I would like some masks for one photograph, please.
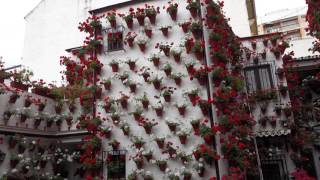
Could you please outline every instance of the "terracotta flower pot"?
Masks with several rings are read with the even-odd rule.
[[[181,27],[184,33],[187,33],[189,29],[190,25],[189,23],[185,23],[181,25]]]
[[[158,146],[160,149],[164,148],[164,140],[156,140],[156,142]]]
[[[55,109],[56,114],[60,114],[62,111],[62,106],[57,105],[56,104]]]
[[[170,48],[164,48],[163,51],[165,55],[165,56],[169,57],[170,55]]]
[[[156,22],[156,14],[147,14],[147,16],[149,19],[150,23],[154,25]]]
[[[180,63],[181,59],[181,54],[173,54],[174,59],[176,63]]]
[[[170,68],[166,69],[164,69],[164,71],[166,75],[166,76],[170,76],[172,71],[172,69]]]
[[[121,98],[120,103],[122,107],[122,108],[127,109],[128,105],[128,103],[127,99],[122,99]]]
[[[47,120],[46,125],[48,128],[52,127],[53,121],[48,121]]]
[[[197,78],[198,81],[201,86],[203,86],[207,84],[207,76],[201,76]]]
[[[169,129],[171,132],[175,132],[176,130],[176,125],[169,124],[171,125],[168,124]]]
[[[203,52],[195,52],[196,59],[200,61],[203,59]]]
[[[32,103],[31,99],[27,98],[28,99],[25,99],[24,103],[24,107],[30,107],[30,106]]]
[[[137,169],[142,169],[144,165],[144,161],[142,160],[138,160],[140,161],[134,161],[136,165]]]
[[[200,153],[198,151],[194,151],[193,154],[194,158],[197,160],[199,160],[200,157]]]
[[[133,20],[132,19],[128,19],[124,21],[126,22],[128,28],[131,29],[133,28]]]
[[[40,119],[35,119],[34,122],[34,127],[37,128],[38,128],[41,123],[42,120]]]
[[[129,47],[133,47],[133,45],[134,39],[127,39],[127,44],[128,42]]]
[[[160,164],[158,165],[160,170],[160,171],[164,172],[166,170],[167,166],[167,164],[165,163]]]
[[[184,106],[180,107],[178,107],[179,114],[182,116],[184,116],[186,111],[186,107]]]
[[[172,20],[175,21],[177,20],[177,10],[173,10],[169,12],[169,14]]]
[[[201,124],[197,123],[195,123],[191,124],[191,125],[194,131],[198,131],[199,129],[199,125]]]
[[[11,87],[25,91],[28,91],[29,87],[29,86],[18,82],[12,81],[11,81],[10,85]]]
[[[194,74],[195,70],[193,65],[188,65],[190,66],[186,66],[187,71],[189,75],[190,75]]]
[[[146,134],[151,134],[152,128],[153,127],[144,127]]]
[[[141,115],[136,113],[133,114],[135,120],[138,121],[140,121],[141,117]]]
[[[109,22],[111,27],[114,28],[116,28],[117,24],[116,20],[110,20]]]
[[[187,138],[187,136],[185,135],[180,135],[179,138],[181,144],[186,144]]]
[[[46,105],[42,103],[38,105],[38,111],[41,111],[39,112],[43,111]]]
[[[145,52],[146,48],[146,44],[138,44],[139,48],[140,48],[141,52]]]
[[[152,29],[146,29],[144,30],[147,37],[151,38],[152,36]]]
[[[106,90],[110,90],[111,88],[111,82],[109,83],[105,83],[103,84],[105,89]]]
[[[159,67],[160,63],[160,58],[153,58],[152,61],[154,65],[154,66]]]
[[[197,17],[197,13],[198,9],[193,7],[192,6],[189,10],[190,13],[193,18],[196,18]]]
[[[161,30],[163,35],[166,37],[168,36],[168,31],[169,33],[168,28],[162,28]]]
[[[174,80],[176,85],[180,86],[182,81],[181,77],[175,77]]]
[[[128,63],[130,70],[134,71],[136,66],[136,63],[134,62],[130,62]]]
[[[163,115],[163,108],[162,107],[160,108],[155,108],[156,115],[159,117],[162,117]]]
[[[153,85],[156,90],[160,90],[161,86],[161,81],[153,81]]]
[[[205,135],[203,138],[206,144],[210,144],[208,145],[212,144],[213,138],[213,136],[211,135]]]
[[[202,30],[200,29],[198,30],[193,30],[192,33],[195,39],[200,39],[202,36]]]
[[[205,168],[204,167],[200,169],[198,173],[199,176],[202,177],[204,176]]]
[[[145,100],[147,101],[141,101],[142,104],[144,109],[148,109],[149,103],[149,101]]]
[[[190,102],[194,103],[192,102],[196,101],[197,95],[195,94],[188,94],[188,95]]]
[[[111,64],[112,72],[118,72],[119,68],[119,65],[117,64]]]
[[[165,102],[170,102],[171,100],[171,95],[169,94],[165,94],[167,95],[163,95]]]
[[[136,91],[136,84],[131,84],[129,85],[130,91],[131,93],[135,93]]]
[[[145,16],[141,15],[139,15],[136,17],[140,26],[144,26],[145,22],[144,24]]]
[[[150,75],[149,73],[143,73],[142,75],[144,79],[145,82],[148,82],[148,77],[149,79]]]
[[[186,53],[189,54],[191,52],[192,48],[192,46],[188,44],[185,45],[186,51]]]

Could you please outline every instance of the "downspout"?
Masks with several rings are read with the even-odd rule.
[[[203,39],[205,43],[205,65],[207,66],[211,64],[210,61],[210,53],[208,40],[209,38],[208,30],[205,25],[205,24],[204,20],[202,23],[203,31]],[[209,115],[210,117],[209,119],[212,126],[216,124],[218,124],[218,120],[216,112],[216,107],[212,103],[211,107],[211,111],[209,111]],[[208,73],[207,82],[207,91],[208,99],[212,99],[213,91],[212,87],[213,82]],[[220,173],[221,169],[219,166],[222,167],[222,160],[214,160],[215,167],[216,171],[216,177],[218,180],[222,179],[220,177],[223,171],[221,172]],[[221,148],[220,141],[220,136],[218,135],[216,135],[213,142],[213,147],[217,152],[218,154],[222,154],[221,151],[220,146]],[[200,11],[200,15],[201,19],[205,19],[205,8],[201,6]]]

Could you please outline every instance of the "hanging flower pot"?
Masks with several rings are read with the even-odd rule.
[[[26,149],[26,145],[23,144],[19,144],[18,147],[18,152],[19,154],[23,154],[24,153]]]
[[[29,97],[25,99],[24,103],[24,107],[30,107],[31,103],[32,105],[32,101]]]
[[[163,107],[156,107],[155,110],[156,114],[158,117],[162,117],[163,115]]]
[[[158,163],[158,168],[159,166],[160,171],[165,172],[166,168],[167,170],[167,165],[166,161],[162,161],[164,162]]]
[[[261,53],[261,57],[265,60],[266,60],[266,51],[265,51]]]
[[[157,144],[160,149],[164,148],[164,139],[157,139],[155,140]]]
[[[176,77],[172,78],[174,79],[176,85],[180,86],[182,81],[181,77]]]
[[[111,88],[111,84],[112,86],[111,81],[112,80],[104,82],[103,81],[103,85],[105,89],[106,90],[110,90]]]
[[[138,44],[139,48],[140,48],[141,52],[145,52],[146,46],[146,44]]]
[[[110,20],[109,23],[110,21],[110,25],[112,28],[116,28],[117,24],[116,20]]]
[[[141,14],[137,14],[136,17],[140,26],[144,26],[145,22],[144,23],[145,18],[145,14],[143,13],[139,13]]]
[[[186,53],[189,54],[191,52],[194,45],[194,42],[192,38],[187,38],[189,39],[186,39],[185,43]]]
[[[128,28],[131,29],[133,28],[133,19],[125,19],[125,23],[126,22]]]
[[[194,64],[186,64],[186,68],[189,75],[193,75],[195,71]]]
[[[34,127],[37,128],[38,128],[41,123],[42,119],[41,118],[38,118],[34,119]]]
[[[28,116],[27,118],[27,115],[23,114],[20,114],[20,122],[23,123],[27,120]]]
[[[142,169],[144,165],[144,163],[143,159],[135,159],[134,161],[136,165],[137,169]]]
[[[200,167],[198,171],[198,175],[201,177],[205,176],[204,175],[205,169],[204,167]]]
[[[10,85],[11,87],[19,89],[24,91],[28,91],[29,87],[29,85],[24,84],[20,82],[12,81],[11,80]]]
[[[179,24],[181,27],[184,33],[187,33],[189,30],[189,28],[191,24],[191,22],[187,21],[189,22],[186,22]]]
[[[143,77],[145,82],[148,82],[148,79],[150,76],[149,72],[144,72],[142,73],[142,77]]]
[[[198,13],[198,9],[195,7],[190,7],[189,10],[190,13],[193,18],[196,18]]]
[[[278,68],[277,70],[277,74],[280,79],[283,79],[284,77],[285,72],[283,68]]]
[[[286,97],[288,89],[288,87],[286,86],[281,85],[279,88],[280,94],[284,97]]]
[[[211,135],[205,135],[203,138],[206,144],[210,144],[208,145],[212,144],[213,138],[213,136]]]
[[[44,160],[41,159],[39,163],[40,168],[42,168],[42,169],[46,167],[47,162],[48,161]]]
[[[21,96],[17,93],[12,93],[14,94],[10,95],[9,99],[9,103],[13,103],[12,104],[16,102],[16,100]]]
[[[276,127],[277,123],[277,122],[276,118],[272,118],[270,121],[271,126],[274,128]]]
[[[153,127],[145,126],[144,127],[146,134],[151,134],[152,128]]]
[[[256,50],[257,46],[257,43],[254,41],[252,41],[251,44],[253,50]]]
[[[12,169],[16,167],[19,162],[19,160],[17,159],[11,159],[10,162],[10,166]]]
[[[147,16],[151,24],[155,25],[156,21],[156,14],[147,14]]]
[[[184,116],[186,111],[186,105],[181,105],[183,106],[177,106],[178,111],[181,116]]]
[[[167,77],[168,76],[169,77],[171,75],[172,69],[171,65],[168,63],[166,63],[163,68],[164,71]]]
[[[167,94],[163,95],[165,102],[170,102],[171,100],[171,94]]]
[[[156,77],[156,78],[152,80],[152,83],[154,87],[156,90],[160,90],[161,86],[162,77],[161,79],[160,79]]]
[[[111,66],[112,70],[112,72],[118,72],[119,70],[119,66],[118,62],[116,62],[115,60],[113,61],[109,64]]]
[[[126,62],[128,65],[130,69],[130,70],[134,71],[136,66],[136,61],[130,61]]]
[[[202,36],[202,27],[201,22],[194,22],[192,23],[191,24],[190,31],[191,31],[195,39],[200,39]]]
[[[282,109],[281,106],[277,105],[274,107],[274,111],[278,117],[279,115],[280,117]]]
[[[122,98],[120,99],[120,103],[122,107],[122,108],[127,109],[128,105],[128,103],[127,98]]]
[[[130,91],[131,93],[135,93],[136,91],[136,86],[137,88],[136,84],[131,84],[129,85]]]
[[[170,28],[172,27],[170,26],[163,26],[165,27],[161,27],[160,29],[162,33],[165,37],[168,37],[169,29]]]
[[[187,135],[179,135],[179,137],[180,143],[184,145],[185,144],[186,144],[187,139]]]
[[[173,21],[176,21],[177,17],[178,5],[177,3],[170,3],[166,10],[167,10],[167,14],[168,12],[170,16]]]
[[[177,131],[176,130],[176,128],[177,124],[175,123],[167,123],[170,131],[173,132]]]
[[[147,37],[151,38],[152,36],[152,29],[147,29],[145,28],[144,30]]]
[[[283,110],[286,117],[290,117],[292,113],[291,108],[289,107],[285,107]]]
[[[46,121],[46,125],[48,128],[52,127],[53,121],[54,120],[48,120]]]
[[[263,45],[266,47],[268,47],[268,42],[269,40],[268,39],[264,39],[263,41]]]

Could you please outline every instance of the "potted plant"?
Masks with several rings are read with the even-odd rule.
[[[157,104],[157,105],[152,108],[155,110],[156,114],[158,117],[162,117],[163,115],[163,110],[164,112],[163,108],[164,108],[162,104],[160,103]]]
[[[112,85],[112,83],[111,78],[107,78],[109,79],[102,79],[100,83],[101,84],[104,86],[105,90],[110,90]]]
[[[129,85],[130,91],[131,93],[135,93],[136,92],[137,84],[136,82],[129,79],[130,80],[126,80],[128,81],[125,83],[128,87]]]
[[[210,144],[208,145],[212,144],[214,135],[215,135],[211,128],[204,124],[201,124],[200,128],[200,132],[201,138],[202,136],[206,144]]]
[[[171,78],[174,80],[176,85],[179,86],[180,86],[182,81],[182,77],[185,77],[185,75],[179,72],[180,73],[174,73],[170,75],[170,79]]]
[[[159,167],[160,171],[165,172],[165,171],[167,168],[167,160],[165,159],[159,159],[155,161],[156,165]]]
[[[142,97],[135,99],[138,101],[140,101],[144,109],[148,109],[149,103],[150,103],[146,93],[145,91],[144,94]]]
[[[146,134],[151,134],[152,128],[157,125],[159,124],[156,122],[155,123],[155,119],[150,120],[148,119],[143,119],[139,122],[139,126],[142,126],[145,130]]]
[[[125,42],[130,46],[128,47],[133,47],[134,43],[133,45],[134,40],[137,35],[135,32],[128,32],[126,36],[125,37]]]
[[[184,104],[176,104],[176,106],[180,115],[183,116],[184,116],[186,112],[187,104],[183,103]]]
[[[148,25],[144,26],[144,31],[147,37],[151,38],[152,36],[152,27]]]
[[[183,180],[191,180],[192,176],[192,173],[188,170],[184,169],[182,172],[183,178]]]
[[[166,25],[162,26],[158,29],[161,30],[162,34],[166,37],[168,37],[169,30],[170,28],[171,30],[172,26],[171,26]]]
[[[134,136],[133,137],[131,140],[132,141],[134,146],[136,147],[134,148],[141,149],[142,147],[145,143],[144,139],[142,137]]]
[[[115,112],[112,112],[110,116],[112,120],[115,125],[118,125],[120,121],[120,114],[119,113],[114,111]]]
[[[262,58],[262,59],[266,60],[266,50],[263,50],[262,54],[261,52],[260,55]]]
[[[110,12],[107,12],[107,16],[106,17],[109,22],[111,27],[114,28],[116,28],[117,24],[116,19],[116,12],[114,11]]]
[[[194,39],[191,37],[186,37],[184,42],[185,50],[186,48],[186,53],[189,54],[192,50],[192,49],[195,44]]]
[[[118,72],[119,70],[119,62],[117,60],[113,59],[109,64],[111,66],[112,70],[112,72]]]
[[[165,142],[165,137],[160,136],[162,137],[158,136],[160,137],[155,137],[154,139],[160,149],[164,148]]]
[[[170,120],[166,120],[166,122],[170,131],[173,132],[177,131],[176,130],[176,128],[179,123],[175,122],[177,121]]]
[[[185,129],[180,129],[177,133],[178,138],[179,136],[180,143],[184,145],[184,143],[185,145],[187,141],[187,137],[190,135],[190,131],[188,129],[184,128]]]
[[[151,61],[155,67],[159,67],[160,63],[160,58],[159,54],[152,54],[150,58],[149,57],[149,61]]]
[[[138,35],[135,39],[135,40],[139,47],[141,51],[141,52],[145,52],[146,46],[147,41],[148,43],[148,37],[143,35]]]
[[[19,92],[14,92],[10,95],[9,99],[9,103],[13,104],[14,102],[15,104],[16,100],[21,96],[17,93]]]
[[[7,123],[10,119],[13,113],[13,112],[9,110],[5,110],[7,111],[4,111],[3,116],[4,123],[6,126]]]
[[[162,77],[160,78],[158,76],[154,77],[151,81],[151,82],[156,90],[160,90],[161,86],[161,83],[163,78]]]
[[[164,88],[162,93],[161,93],[165,101],[166,102],[170,102],[171,100],[171,96],[173,93],[175,89],[176,88],[169,87],[165,87],[167,88]]]
[[[269,40],[270,39],[267,38],[263,39],[263,45],[266,47],[268,47],[268,44]]]
[[[191,61],[186,63],[185,62],[185,66],[189,75],[193,75],[195,71],[194,65],[195,67],[196,63],[197,62]]]
[[[21,109],[16,109],[15,114],[19,115],[20,117],[20,122],[23,123],[29,118],[31,117],[31,109],[29,106],[28,108],[24,107]]]
[[[204,164],[202,158],[201,159],[200,157],[199,162],[196,163],[194,167],[200,177],[203,177],[204,175],[205,169]]]
[[[150,22],[150,23],[154,25],[156,22],[156,16],[159,11],[160,8],[159,7],[155,8],[154,6],[147,5],[147,7],[145,9],[145,13],[148,18]]]
[[[127,109],[128,108],[128,104],[129,96],[125,95],[124,93],[120,92],[121,96],[117,101],[121,103],[119,104],[123,107],[121,108]]]
[[[142,175],[142,176],[144,179],[145,180],[154,180],[154,178],[151,172],[149,171],[145,171]]]
[[[136,66],[137,59],[135,60],[133,60],[130,58],[126,60],[125,63],[128,64],[128,65],[130,69],[130,70],[134,71]]]
[[[132,157],[132,160],[135,162],[137,169],[142,169],[144,165],[144,161],[142,155],[140,153],[136,154],[136,155]]]
[[[171,1],[168,2],[169,4],[166,10],[167,12],[167,14],[168,12],[170,16],[173,21],[176,21],[177,17],[178,5],[177,3],[174,3]]]
[[[196,57],[199,61],[203,59],[204,45],[204,43],[200,41],[196,41],[192,49],[192,50],[195,54]]]
[[[138,21],[138,22],[140,26],[144,26],[144,21],[146,16],[145,11],[143,8],[137,8],[136,13],[135,11],[135,16]]]
[[[141,107],[137,107],[136,110],[130,113],[129,114],[133,115],[135,120],[139,122],[142,117],[141,116],[143,112],[143,109]]]
[[[199,99],[199,96],[198,95],[200,90],[197,88],[190,90],[184,93],[189,97],[190,102],[194,105],[196,104]]]
[[[31,70],[25,69],[21,69],[23,70],[17,71],[16,70],[11,73],[11,75],[13,79],[10,84],[12,88],[13,87],[22,90],[27,91],[29,87],[31,82],[30,79],[33,75],[33,72]]]
[[[199,134],[196,132],[200,132],[200,119],[192,119],[194,120],[190,120],[192,121],[190,122],[193,129],[196,134]]]
[[[130,131],[130,127],[128,123],[122,123],[120,127],[122,131],[125,136],[129,136]]]
[[[157,48],[159,48],[161,53],[162,50],[166,56],[169,57],[170,55],[170,50],[172,46],[172,44],[164,43],[159,43],[161,44],[157,44],[156,47]]]
[[[109,143],[110,146],[112,146],[112,148],[114,151],[119,149],[120,142],[114,139],[115,140],[113,140],[110,142]]]
[[[179,23],[179,25],[182,29],[184,33],[187,33],[191,24],[191,22],[189,21],[184,21],[186,22]]]
[[[36,113],[36,115],[34,117],[34,124],[33,124],[35,129],[39,127],[42,121],[46,120],[47,118],[46,114],[42,113]]]
[[[175,62],[180,63],[181,59],[182,48],[178,46],[176,46],[172,48],[171,51],[171,52],[173,55]]]
[[[165,72],[166,76],[170,76],[172,71],[172,67],[170,63],[167,62],[163,67],[162,70]]]
[[[200,8],[200,5],[198,1],[196,0],[188,0],[187,3],[188,1],[188,5],[186,7],[187,10],[189,10],[192,17],[195,18],[197,17],[197,14]]]
[[[190,31],[191,31],[195,39],[197,39],[201,38],[202,34],[202,27],[201,22],[192,22],[190,27]]]
[[[128,14],[120,14],[121,16],[119,17],[122,17],[125,21],[127,25],[128,28],[131,29],[133,28],[133,18],[135,15],[134,9],[132,7],[131,9],[130,7],[129,12]]]

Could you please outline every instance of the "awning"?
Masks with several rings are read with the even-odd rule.
[[[263,131],[258,131],[254,134],[258,137],[270,137],[287,135],[291,133],[291,130],[289,129],[271,129]]]

